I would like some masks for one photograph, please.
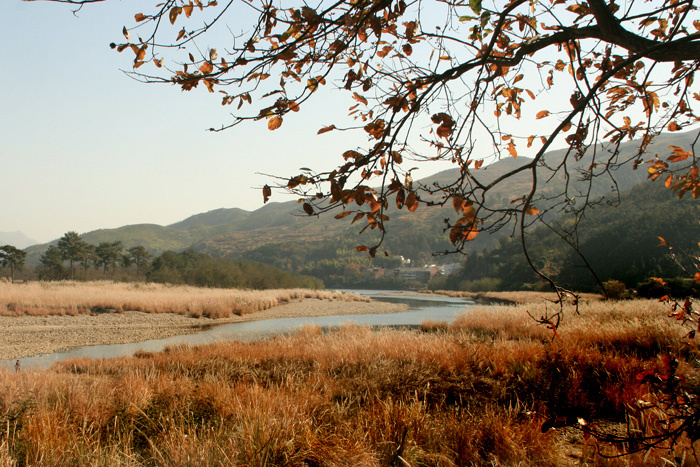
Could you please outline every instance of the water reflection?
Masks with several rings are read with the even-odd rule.
[[[459,314],[465,311],[473,302],[447,297],[405,295],[399,291],[390,292],[362,290],[356,292],[370,297],[377,301],[406,304],[410,307],[405,311],[393,313],[383,313],[359,315],[345,315],[276,319],[226,324],[214,327],[195,334],[124,344],[102,345],[77,348],[69,351],[19,359],[22,369],[35,368],[46,368],[56,362],[71,358],[107,358],[131,355],[138,351],[162,351],[167,347],[181,344],[198,345],[228,340],[237,340],[248,341],[296,331],[305,325],[313,324],[323,327],[335,327],[347,323],[375,326],[417,326],[426,321],[442,321],[451,322]],[[10,368],[15,365],[15,360],[0,361],[1,365]]]

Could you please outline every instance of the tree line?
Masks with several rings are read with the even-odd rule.
[[[137,277],[144,277],[153,257],[143,246],[135,246],[125,250],[121,241],[109,242],[101,242],[97,245],[90,244],[85,241],[75,231],[69,231],[62,236],[56,245],[50,245],[40,258],[40,266],[37,271],[39,279],[56,280],[69,278],[75,281],[77,272],[81,279],[87,278],[89,269],[102,270],[102,276],[107,277],[109,271],[114,278],[118,267],[124,270],[134,269]]]
[[[155,257],[148,252],[144,246],[125,248],[121,241],[104,242],[94,245],[86,242],[74,230],[64,234],[55,245],[50,245],[40,257],[36,275],[41,280],[87,280],[96,278],[96,274],[104,278],[131,280],[210,287],[260,289],[283,288],[323,288],[323,281],[317,278],[285,271],[277,267],[249,260],[237,260],[229,258],[214,258],[210,255],[189,250],[181,252],[166,251]],[[10,245],[0,246],[0,268],[8,268],[13,281],[16,272],[24,268],[27,252]]]

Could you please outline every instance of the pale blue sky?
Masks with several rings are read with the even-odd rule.
[[[133,56],[111,50],[108,43],[121,40],[122,25],[131,24],[140,4],[137,0],[113,1],[86,6],[75,16],[68,5],[10,0],[0,16],[1,59],[0,88],[0,150],[2,167],[0,231],[20,231],[40,242],[52,240],[71,230],[82,232],[139,223],[170,224],[197,213],[224,207],[238,207],[252,211],[262,206],[260,187],[271,180],[255,172],[292,176],[303,166],[328,169],[344,149],[355,146],[347,134],[336,132],[316,136],[317,129],[333,122],[312,108],[304,109],[273,133],[261,121],[216,134],[205,130],[231,121],[228,108],[221,106],[219,94],[208,94],[204,88],[185,93],[174,87],[137,83],[119,70],[129,68]],[[331,91],[321,104],[335,98]],[[347,110],[344,104],[338,116]],[[273,199],[286,200],[277,194]]]
[[[300,166],[329,171],[340,163],[342,151],[364,144],[364,133],[333,132],[317,136],[318,128],[342,121],[353,102],[347,93],[325,85],[299,113],[286,118],[281,128],[270,133],[265,121],[252,122],[215,134],[205,129],[229,123],[231,108],[221,106],[219,93],[209,94],[204,87],[186,93],[173,86],[140,84],[119,70],[131,68],[133,54],[128,50],[121,54],[109,48],[109,43],[123,41],[122,26],[133,24],[133,15],[154,4],[140,0],[112,0],[86,6],[73,15],[74,7],[49,2],[9,0],[0,15],[0,104],[0,160],[2,167],[0,231],[20,231],[40,242],[52,241],[71,229],[81,233],[97,229],[140,223],[170,224],[199,213],[227,206],[253,210],[262,206],[261,186],[272,181],[256,172],[285,176],[296,175]],[[536,102],[528,101],[528,112],[561,107],[568,113],[571,88],[564,85],[565,96],[547,92],[537,94]],[[525,116],[519,121],[506,122],[522,137],[545,131],[547,125],[557,123],[554,117],[539,121]],[[431,163],[413,174],[418,179],[449,167],[444,164]],[[210,35],[198,41],[200,50],[221,46],[221,40],[209,45]],[[444,16],[431,11],[425,14],[423,25]],[[224,26],[215,39],[229,38],[229,30]],[[532,155],[538,148],[527,150],[520,144],[519,155]],[[430,122],[423,128],[411,128],[415,134],[428,130]],[[246,26],[229,24],[236,34]],[[272,201],[289,200],[276,192]],[[558,83],[571,78],[563,74],[557,77]],[[525,80],[537,79],[536,72]]]

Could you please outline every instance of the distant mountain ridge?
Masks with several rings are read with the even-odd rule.
[[[182,250],[190,248],[216,256],[242,257],[247,252],[267,244],[293,242],[302,246],[335,239],[351,239],[356,244],[372,242],[372,236],[356,236],[363,223],[350,224],[349,218],[337,221],[332,214],[310,217],[303,214],[298,203],[290,202],[271,202],[253,211],[236,208],[222,208],[194,215],[168,226],[149,224],[130,225],[112,229],[102,229],[82,234],[82,238],[89,243],[121,241],[125,247],[143,246],[155,255],[167,250]],[[410,257],[421,252],[427,257],[450,247],[444,230],[444,218],[456,219],[452,207],[434,208],[421,207],[413,213],[390,206],[387,212],[390,218],[388,225],[389,234],[384,245],[392,254]],[[530,187],[528,173],[521,173],[509,180],[507,185],[488,193],[495,205],[508,205],[510,201],[527,193]],[[530,159],[509,157],[479,169],[478,173],[482,182],[488,182],[527,163]],[[646,180],[647,174],[643,168],[634,171],[629,164],[615,174],[617,189],[621,192],[629,189]],[[694,133],[675,133],[657,136],[654,145],[662,153],[669,145],[688,146]],[[452,182],[459,177],[459,169],[449,169],[415,182],[427,186]],[[498,236],[480,235],[474,243],[473,249],[481,250],[495,247]],[[564,180],[554,178],[541,185],[540,191],[556,193],[563,186]],[[49,244],[29,247],[28,264],[38,264],[38,258]],[[638,143],[633,141],[622,144],[622,159],[633,159]],[[565,149],[547,153],[547,160],[552,163],[565,157]],[[578,163],[580,167],[590,166],[590,156],[586,155]],[[599,156],[603,151],[598,147],[595,152]]]
[[[30,238],[22,232],[18,231],[13,232],[0,232],[0,245],[8,245],[8,244],[20,249],[24,249],[38,243],[37,241]]]

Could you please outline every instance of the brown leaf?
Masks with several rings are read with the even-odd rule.
[[[135,15],[135,20],[136,22],[140,22],[146,20],[147,18],[148,17],[141,13],[139,13]]]
[[[213,67],[212,63],[206,61],[200,66],[199,70],[204,74],[208,74],[212,72],[213,71]]]
[[[304,203],[303,206],[302,205],[304,211],[307,215],[312,216],[314,213],[313,207],[308,203]]]
[[[335,125],[331,125],[322,128],[316,133],[319,134],[319,135],[333,130],[336,129]]]
[[[185,14],[188,19],[191,16],[194,6],[191,1],[189,4],[182,7]]]
[[[182,13],[182,8],[178,7],[174,7],[170,10],[169,15],[169,19],[172,25],[176,22],[178,15]]]
[[[668,126],[668,130],[672,132],[679,131],[682,129],[677,123],[677,122],[673,121],[675,122],[670,122]]]
[[[405,205],[409,211],[414,212],[416,211],[419,205],[419,201],[417,200],[417,196],[415,192],[410,192],[406,198],[405,203]]]
[[[541,119],[546,117],[550,115],[550,112],[546,110],[542,110],[536,114],[536,119]]]
[[[338,214],[333,218],[337,219],[341,219],[350,215],[354,212],[352,211],[345,211]]]
[[[143,61],[145,57],[146,53],[146,44],[139,49],[135,59],[137,61]]]
[[[263,188],[262,193],[263,191],[264,204],[268,202],[268,201],[271,196],[272,192],[270,186],[266,185]]]
[[[366,106],[367,104],[368,106],[368,102],[366,98],[360,95],[356,92],[354,92],[353,95],[353,99],[354,99],[359,102],[360,102]]]
[[[402,187],[398,192],[397,191],[395,202],[396,200],[396,205],[398,209],[402,209],[404,205],[405,201],[405,192]]]
[[[268,120],[268,126],[269,130],[275,130],[279,128],[282,124],[283,120],[282,117],[278,116],[274,116]]]

